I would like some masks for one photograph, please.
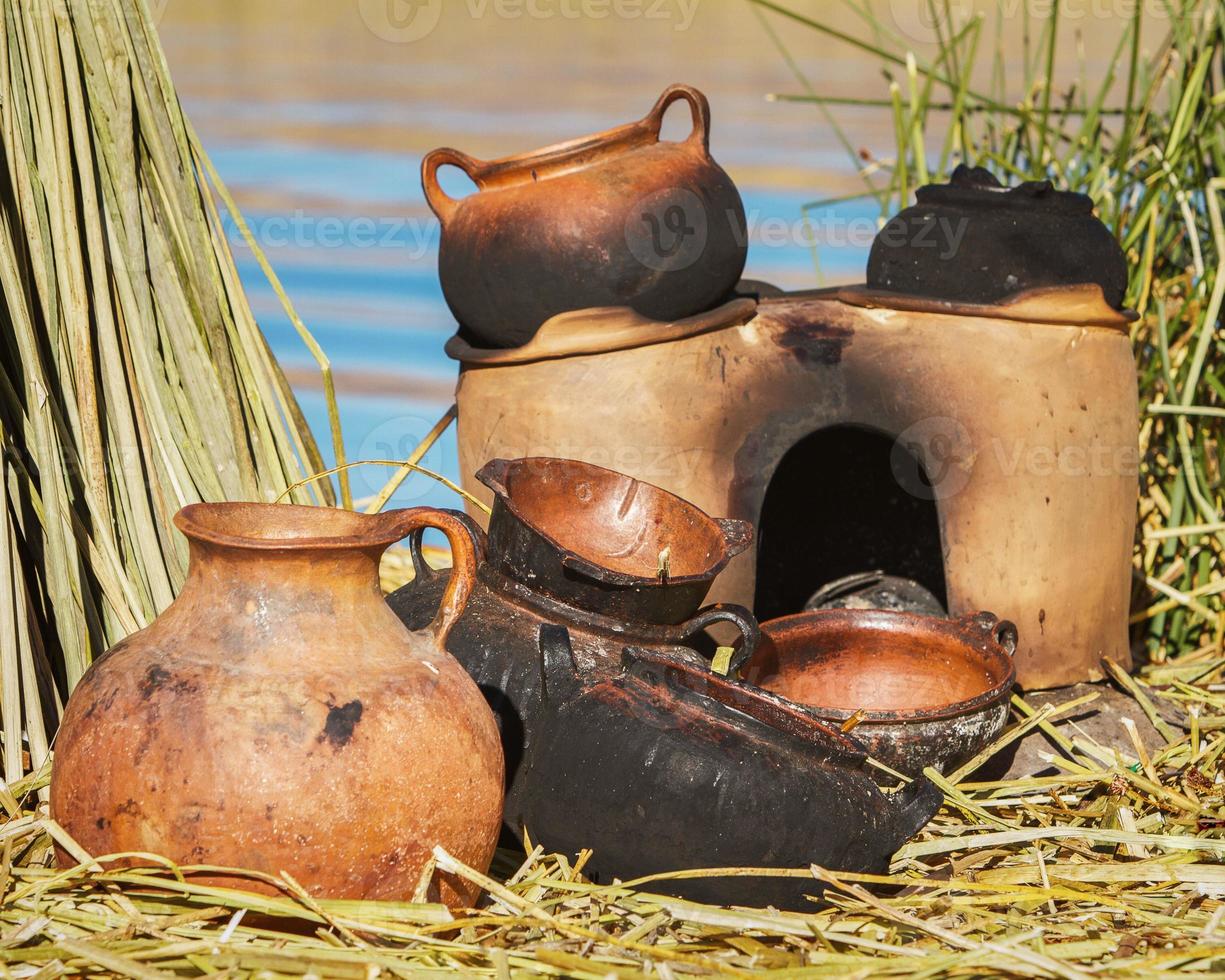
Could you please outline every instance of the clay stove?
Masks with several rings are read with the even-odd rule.
[[[460,463],[466,489],[488,501],[490,493],[472,477],[489,458],[553,455],[600,464],[663,487],[706,510],[754,522],[759,542],[732,561],[716,582],[710,599],[751,605],[762,618],[798,611],[811,593],[838,575],[875,568],[917,579],[942,598],[953,616],[987,608],[1019,626],[1018,683],[1032,689],[1101,677],[1100,658],[1130,665],[1127,619],[1137,483],[1137,386],[1125,315],[1107,303],[1099,285],[1039,287],[987,304],[921,298],[859,287],[789,294],[746,282],[733,300],[705,314],[670,323],[650,321],[624,308],[602,308],[555,315],[525,346],[504,350],[475,350],[458,336],[446,348],[463,365],[458,386]]]

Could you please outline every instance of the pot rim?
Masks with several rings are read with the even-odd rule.
[[[918,632],[947,636],[951,633],[960,641],[977,649],[988,651],[1008,667],[1004,679],[979,695],[930,708],[909,710],[877,710],[845,709],[797,701],[815,714],[842,723],[857,715],[861,723],[888,726],[950,719],[986,710],[1006,701],[1016,683],[1016,669],[1013,659],[998,641],[976,624],[985,613],[972,613],[958,619],[939,619],[909,612],[871,609],[867,610],[830,609],[825,610],[809,610],[761,623],[760,628],[763,638],[773,642],[780,627],[784,629],[808,623],[815,619],[827,621],[839,626],[854,626],[881,619],[905,622]]]
[[[750,524],[737,519],[712,517],[695,504],[663,488],[612,469],[578,460],[553,457],[538,456],[513,459],[492,458],[476,474],[476,478],[494,492],[495,506],[491,521],[496,517],[499,503],[517,521],[556,550],[564,567],[603,584],[633,588],[661,588],[711,582],[735,556],[742,552],[751,544],[753,536]],[[613,475],[655,491],[695,512],[711,525],[719,540],[719,557],[701,572],[684,575],[670,575],[663,581],[657,576],[642,576],[610,569],[568,548],[536,523],[528,519],[513,501],[508,484],[513,470],[534,465],[562,464]]]
[[[403,530],[398,520],[390,519],[397,513],[365,514],[336,508],[253,501],[228,501],[224,502],[199,502],[186,505],[174,515],[173,522],[177,529],[190,540],[219,546],[266,551],[303,551],[327,549],[355,550],[388,547],[403,538]],[[334,534],[291,531],[281,538],[259,533],[268,526],[267,518],[279,520],[290,517],[351,526],[354,530],[346,532],[340,527],[330,528]],[[226,521],[233,521],[236,526],[226,529]],[[251,533],[245,533],[239,528],[249,528]]]
[[[606,155],[610,157],[629,150],[649,145],[684,148],[684,144],[661,143],[649,132],[644,130],[641,120],[624,124],[605,130],[556,142],[539,148],[487,160],[474,160],[474,167],[469,176],[474,182],[517,174],[551,165],[565,166],[571,162],[575,165],[559,172],[543,175],[540,179],[551,179],[564,176],[603,163]],[[503,188],[489,188],[493,191]]]
[[[1037,325],[1105,328],[1124,333],[1139,316],[1133,309],[1114,309],[1106,301],[1101,285],[1096,282],[1033,287],[1015,292],[992,303],[974,303],[871,288],[864,283],[835,288],[837,301],[850,306],[926,314],[1014,321]],[[769,312],[769,302],[786,301],[785,297],[762,304],[764,312]]]
[[[645,116],[607,129],[559,141],[539,148],[489,160],[474,160],[469,176],[476,182],[509,174],[551,166],[560,166],[560,171],[543,177],[561,176],[602,163],[605,157],[646,146],[661,146],[667,152],[676,151],[693,152],[696,146],[699,157],[709,157],[704,141],[695,143],[694,137],[709,130],[709,105],[700,91],[684,83],[674,83],[666,88]],[[695,127],[689,138],[681,141],[661,141],[660,134],[664,114],[671,104],[681,98],[688,100],[693,108]]]

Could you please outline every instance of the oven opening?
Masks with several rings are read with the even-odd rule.
[[[856,426],[837,426],[818,431],[797,442],[781,460],[767,489],[758,526],[757,574],[754,611],[761,621],[800,611],[810,596],[825,584],[851,574],[881,570],[888,574],[918,581],[948,608],[937,506],[921,464],[910,451],[882,432]]]

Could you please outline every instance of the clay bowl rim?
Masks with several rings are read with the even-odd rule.
[[[267,551],[303,551],[327,549],[357,549],[387,548],[404,537],[394,510],[377,514],[366,514],[329,507],[255,501],[226,501],[222,502],[199,502],[185,505],[173,517],[174,526],[188,539],[218,546]],[[365,531],[345,534],[297,534],[279,538],[222,529],[225,521],[250,515],[254,519],[256,511],[271,517],[275,514],[278,520],[295,515],[317,520],[323,517],[334,521],[367,526]],[[251,518],[246,524],[257,531],[261,524]]]
[[[906,623],[919,631],[946,637],[953,633],[953,638],[991,653],[1007,666],[1004,680],[979,695],[932,708],[909,710],[879,710],[845,709],[802,702],[796,702],[822,717],[843,723],[857,714],[861,724],[891,726],[945,720],[979,712],[991,707],[1009,696],[1016,683],[1016,668],[1014,659],[996,638],[995,633],[1004,621],[984,612],[972,613],[958,619],[944,619],[901,611],[870,609],[865,610],[830,609],[826,610],[808,610],[760,623],[762,638],[774,642],[775,631],[803,625],[817,619],[830,622],[836,627],[856,627],[882,620]],[[986,615],[994,625],[989,630],[981,628]]]
[[[750,522],[732,518],[715,518],[690,501],[661,487],[613,469],[579,460],[557,457],[534,456],[510,459],[500,458],[490,459],[475,476],[495,494],[495,507],[490,521],[497,515],[497,504],[503,505],[513,518],[556,550],[564,567],[599,582],[615,586],[663,588],[710,582],[738,555],[753,542],[753,529]],[[575,467],[613,476],[647,488],[695,513],[713,529],[719,541],[720,556],[700,573],[670,576],[664,581],[655,575],[641,576],[608,568],[564,545],[537,523],[527,518],[512,499],[510,483],[516,470],[533,464],[550,466]]]

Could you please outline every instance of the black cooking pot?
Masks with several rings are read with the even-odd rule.
[[[753,655],[759,635],[755,618],[744,608],[726,603],[699,608],[717,572],[752,539],[747,522],[712,519],[692,505],[660,489],[603,468],[563,459],[492,460],[478,475],[496,494],[488,539],[470,519],[462,520],[481,558],[472,593],[445,646],[477,682],[498,719],[506,761],[508,799],[513,802],[521,788],[520,763],[534,735],[542,682],[538,666],[540,629],[552,624],[567,627],[580,661],[594,675],[620,669],[621,652],[627,644],[647,648],[695,647],[712,654],[715,647],[703,636],[708,627],[724,621],[735,626],[741,637],[729,668],[734,672]],[[413,581],[387,598],[392,609],[411,630],[423,629],[434,620],[448,577],[429,568],[421,556],[421,532],[408,538],[416,574]],[[658,575],[659,553],[667,548],[669,574]],[[508,804],[507,835],[517,836]]]
[[[714,674],[699,658],[684,650],[626,650],[617,670],[593,673],[578,665],[563,629],[543,629],[536,667],[543,679],[542,695],[528,721],[535,733],[523,763],[522,789],[508,805],[508,817],[547,849],[568,853],[593,848],[583,872],[601,882],[693,868],[759,867],[805,869],[812,865],[854,872],[884,872],[893,853],[934,815],[944,796],[922,776],[897,792],[883,793],[866,768],[863,747],[787,700],[755,687]],[[799,908],[822,888],[811,877],[724,876],[650,882],[643,888],[704,902]]]
[[[636,623],[679,624],[695,614],[719,572],[752,542],[752,525],[745,521],[711,518],[694,505],[658,487],[605,468],[572,460],[543,457],[489,461],[475,476],[495,493],[489,525],[489,567],[555,600],[597,614],[622,618]]]

